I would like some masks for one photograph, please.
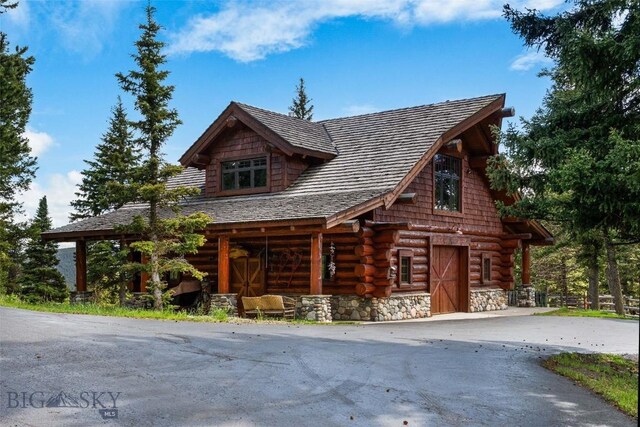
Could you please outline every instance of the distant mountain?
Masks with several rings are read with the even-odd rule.
[[[75,248],[72,247],[68,248],[62,248],[58,249],[57,256],[60,262],[57,268],[60,273],[64,276],[67,286],[71,291],[75,291]]]

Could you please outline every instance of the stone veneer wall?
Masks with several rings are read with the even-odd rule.
[[[233,294],[210,294],[211,300],[210,311],[212,310],[219,309],[226,310],[230,316],[238,317],[237,298],[237,294],[233,293]]]
[[[92,291],[86,291],[84,292],[70,292],[70,303],[73,304],[81,304],[85,303],[94,302],[94,292]]]
[[[413,293],[401,294],[397,293],[388,298],[363,298],[358,296],[346,295],[337,295],[331,297],[331,312],[334,320],[369,320],[376,321],[401,320],[423,318],[431,316],[430,307],[430,294],[426,293]]]
[[[320,322],[331,322],[332,320],[331,299],[332,297],[328,295],[312,295],[308,296],[298,296],[296,303],[296,317],[305,320],[312,320]]]
[[[470,296],[470,311],[475,312],[505,310],[508,308],[507,292],[500,288],[491,288],[489,289],[471,289]]]
[[[517,296],[518,294],[518,307],[536,307],[535,293],[535,289],[531,286],[521,287],[518,291]]]

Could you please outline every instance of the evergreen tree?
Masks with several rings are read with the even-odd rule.
[[[140,182],[130,187],[136,190],[138,200],[149,205],[147,218],[137,216],[127,230],[141,236],[142,240],[131,244],[132,248],[140,252],[148,258],[147,264],[133,264],[132,268],[148,272],[150,276],[149,286],[153,291],[155,309],[163,309],[162,291],[167,287],[162,274],[172,271],[188,272],[197,279],[202,279],[204,274],[193,267],[182,257],[187,253],[195,253],[205,242],[204,236],[196,232],[204,229],[211,219],[202,213],[185,216],[179,214],[178,203],[186,197],[199,193],[199,189],[185,187],[167,188],[166,180],[182,171],[181,167],[168,164],[164,159],[161,150],[167,140],[181,122],[175,109],[169,107],[174,87],[164,83],[170,72],[159,68],[167,61],[161,51],[165,44],[156,38],[161,27],[154,20],[155,8],[148,4],[146,8],[146,23],[141,25],[142,35],[136,43],[137,53],[132,56],[139,68],[124,74],[120,73],[116,75],[123,89],[135,97],[135,108],[141,115],[141,119],[130,123],[140,133],[137,142],[143,151]],[[172,219],[160,219],[161,209],[177,212]]]
[[[306,91],[304,80],[303,78],[300,78],[299,83],[296,87],[296,97],[292,99],[292,104],[289,108],[289,110],[292,114],[294,116],[301,119],[305,119],[311,121],[313,116],[312,112],[314,107],[313,105],[309,105],[313,99],[308,98]]]
[[[31,56],[26,56],[27,47],[17,47],[12,51],[6,34],[0,30],[0,291],[14,288],[16,276],[19,269],[20,243],[24,235],[24,224],[15,223],[15,214],[21,210],[21,205],[14,199],[17,194],[28,189],[36,169],[36,158],[31,156],[28,141],[24,134],[31,113],[32,103],[32,91],[26,84],[26,77],[31,72],[35,59]],[[10,2],[6,0],[0,0],[0,15],[17,6],[17,2]]]
[[[118,97],[117,103],[112,110],[112,116],[109,121],[109,128],[101,138],[102,143],[97,146],[94,156],[94,160],[84,160],[89,167],[82,171],[83,179],[76,194],[77,199],[70,203],[76,210],[70,216],[71,221],[99,215],[119,208],[132,199],[132,195],[127,193],[125,189],[136,180],[136,176],[140,155],[133,140],[133,134],[129,128],[129,123],[120,97]]]
[[[543,16],[534,10],[519,12],[506,5],[505,14],[515,32],[523,38],[527,46],[544,50],[549,57],[555,60],[555,66],[542,74],[552,78],[553,85],[546,96],[542,107],[531,120],[523,120],[522,131],[511,126],[501,138],[506,148],[506,154],[490,162],[489,173],[494,187],[523,195],[521,200],[509,208],[501,207],[502,213],[529,218],[548,219],[562,222],[578,236],[596,229],[603,240],[607,258],[607,281],[619,314],[624,311],[617,262],[615,243],[640,242],[640,84],[638,77],[640,56],[640,3],[617,0],[576,0],[574,8],[553,17]]]
[[[30,229],[31,237],[26,247],[25,254],[26,258],[21,275],[19,277],[20,291],[25,299],[32,302],[51,301],[62,302],[68,297],[68,290],[64,278],[56,268],[59,262],[57,256],[58,245],[54,242],[46,242],[41,239],[40,234],[52,228],[48,212],[46,196],[40,200],[36,215],[32,222]]]
[[[84,161],[89,167],[83,171],[83,179],[76,194],[77,199],[70,203],[76,210],[70,214],[71,221],[99,215],[119,208],[134,198],[129,190],[131,185],[136,181],[140,158],[139,150],[133,140],[133,136],[121,98],[117,97],[117,104],[113,107],[108,129],[102,137],[102,143],[97,146],[93,161]],[[98,295],[118,292],[120,304],[125,305],[128,275],[123,268],[127,260],[126,255],[128,249],[125,245],[110,241],[90,243],[87,248],[87,278],[89,287]]]

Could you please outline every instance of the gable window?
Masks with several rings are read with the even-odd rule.
[[[491,264],[492,264],[490,255],[486,254],[482,254],[482,262],[481,283],[484,284],[490,284],[491,280]]]
[[[221,162],[222,176],[222,185],[221,187],[223,191],[267,187],[267,160],[265,156],[260,158]]]
[[[405,285],[413,283],[413,250],[398,250],[398,263],[399,267],[398,276],[398,285]]]
[[[435,197],[435,209],[457,212],[461,212],[461,159],[454,157],[440,154],[436,154],[434,158],[434,175]]]

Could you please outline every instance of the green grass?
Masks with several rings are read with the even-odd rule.
[[[147,319],[203,322],[226,322],[230,320],[227,312],[223,310],[216,310],[208,315],[195,315],[184,312],[178,312],[171,310],[163,310],[161,311],[129,308],[112,305],[86,304],[55,303],[51,302],[34,304],[25,302],[15,297],[9,296],[0,296],[0,306],[17,308],[43,312],[95,315]]]
[[[146,319],[218,323],[242,321],[248,323],[281,323],[327,325],[351,325],[361,323],[354,321],[338,321],[326,323],[303,319],[288,320],[268,317],[256,319],[241,319],[231,316],[224,310],[219,309],[213,311],[208,315],[189,314],[168,309],[161,311],[128,308],[115,305],[98,304],[88,303],[84,304],[56,303],[51,302],[38,304],[25,302],[14,296],[0,295],[0,306],[10,307],[42,312],[78,314],[108,316]]]
[[[606,400],[633,417],[638,417],[638,366],[635,362],[617,355],[609,354],[595,354],[561,353],[544,361],[545,367],[559,374],[569,378],[600,395]]]
[[[637,319],[637,317],[627,316],[623,315],[619,315],[615,313],[603,311],[594,310],[574,309],[570,309],[566,307],[563,307],[556,310],[551,311],[542,313],[536,313],[533,315],[540,316],[557,316],[580,317],[610,318],[623,319]]]

